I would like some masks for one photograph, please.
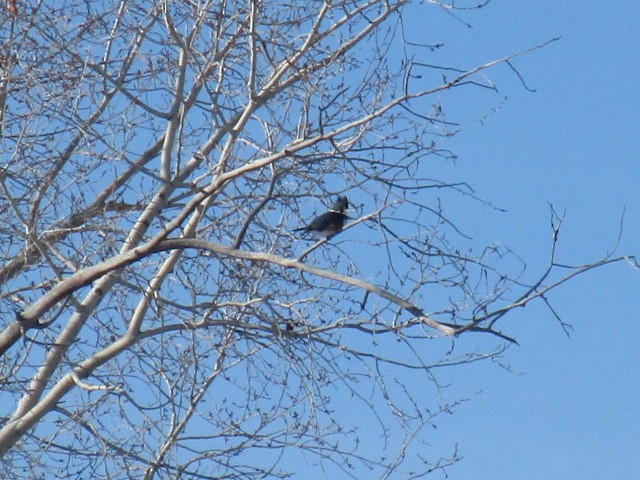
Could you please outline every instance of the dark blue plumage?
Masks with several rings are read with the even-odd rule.
[[[341,231],[348,217],[343,212],[349,208],[349,203],[347,197],[341,195],[333,205],[330,210],[313,219],[306,227],[296,229],[293,231],[317,232],[328,238],[330,238]]]

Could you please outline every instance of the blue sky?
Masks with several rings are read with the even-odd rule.
[[[453,174],[472,183],[479,196],[507,210],[505,214],[488,209],[478,218],[460,217],[478,242],[501,242],[525,258],[533,274],[544,269],[551,237],[549,203],[566,215],[559,248],[564,261],[579,263],[594,260],[614,247],[624,207],[624,232],[618,254],[640,254],[640,201],[637,188],[640,183],[640,32],[640,13],[636,2],[520,1],[495,0],[489,7],[462,17],[474,26],[468,29],[445,14],[429,14],[426,43],[446,43],[439,56],[469,68],[561,35],[562,40],[513,62],[535,94],[527,92],[507,67],[500,67],[489,74],[500,90],[493,100],[494,107],[504,103],[495,115],[468,128],[448,144],[460,156]],[[557,290],[551,297],[557,310],[574,329],[568,338],[553,317],[539,305],[525,308],[512,316],[509,326],[521,345],[508,350],[504,359],[514,373],[485,364],[453,374],[459,391],[478,395],[441,423],[434,441],[458,442],[463,461],[448,471],[451,478],[592,480],[606,478],[636,478],[640,467],[640,368],[640,357],[636,330],[640,305],[640,273],[624,263],[595,271]]]
[[[504,210],[500,211],[454,195],[448,198],[446,215],[473,237],[475,248],[494,243],[508,246],[528,264],[527,279],[535,278],[545,269],[551,243],[550,204],[566,215],[560,237],[559,259],[576,264],[597,260],[615,246],[624,209],[624,230],[618,254],[640,254],[640,199],[638,194],[640,149],[640,54],[640,13],[635,2],[604,2],[493,0],[487,7],[460,15],[473,29],[431,5],[415,5],[409,14],[422,30],[410,32],[416,41],[445,45],[427,58],[431,63],[469,69],[560,36],[561,40],[512,62],[534,93],[528,91],[514,73],[504,64],[486,73],[498,87],[498,92],[458,89],[446,93],[442,103],[453,121],[461,117],[466,128],[444,146],[459,154],[457,162],[427,164],[434,175],[470,183],[479,197]],[[488,362],[438,370],[439,379],[450,386],[435,394],[433,385],[422,386],[412,372],[404,372],[416,388],[424,388],[425,407],[437,407],[439,401],[471,398],[456,408],[455,414],[438,416],[438,428],[426,432],[426,458],[449,453],[456,443],[463,460],[446,471],[451,479],[570,480],[632,479],[640,469],[640,358],[636,329],[640,307],[640,272],[622,262],[585,275],[559,288],[549,297],[561,317],[574,327],[569,338],[546,308],[539,303],[511,313],[502,330],[518,339],[519,345],[510,347],[501,358],[502,366]],[[488,351],[497,341],[487,335],[467,334],[454,342],[458,351]],[[372,238],[362,225],[330,244],[357,250]],[[350,410],[350,400],[343,401],[343,413],[365,424],[369,411]],[[353,197],[359,213],[370,213],[375,206]],[[436,352],[449,346],[450,339],[440,339],[427,346]],[[425,310],[436,309],[428,290],[420,301]],[[307,216],[323,208],[322,202],[302,205]],[[310,479],[323,478],[323,472],[304,465]],[[363,262],[362,268],[381,269],[375,262]],[[379,437],[361,437],[372,444],[383,442]],[[282,358],[281,369],[289,368],[289,358]],[[476,119],[494,110],[498,110],[481,122]],[[309,245],[299,241],[298,248],[305,249]]]

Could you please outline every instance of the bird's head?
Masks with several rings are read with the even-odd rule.
[[[331,211],[339,213],[342,213],[349,208],[349,202],[346,196],[340,196],[333,205],[331,209]]]

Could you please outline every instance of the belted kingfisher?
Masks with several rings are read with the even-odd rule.
[[[293,231],[318,232],[328,239],[334,236],[341,231],[348,217],[343,212],[349,208],[349,203],[347,197],[341,196],[336,201],[331,208],[331,209],[315,218],[305,227],[296,229]]]

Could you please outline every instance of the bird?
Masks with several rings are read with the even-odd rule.
[[[329,239],[339,233],[342,229],[348,217],[343,212],[349,208],[349,202],[346,196],[340,196],[329,210],[313,219],[307,226],[295,229],[292,231],[317,232]]]

